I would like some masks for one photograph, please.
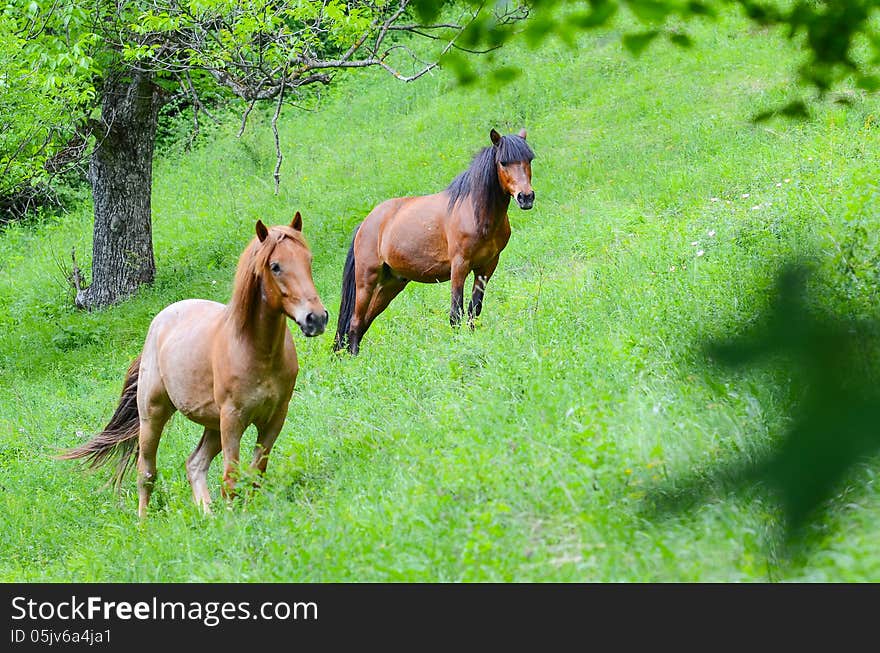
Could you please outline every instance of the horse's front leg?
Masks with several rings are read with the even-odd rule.
[[[276,440],[281,431],[287,415],[289,398],[288,401],[282,402],[282,406],[279,410],[265,426],[258,426],[258,435],[254,451],[253,459],[251,467],[260,477],[264,474],[267,467],[269,455]],[[258,476],[253,483],[255,488],[260,486],[260,480]]]
[[[474,280],[473,284],[472,297],[468,307],[468,323],[470,328],[474,329],[474,319],[480,315],[482,308],[482,303],[487,283],[493,274],[497,266],[499,259],[498,255],[491,261],[482,267],[474,269]]]
[[[229,499],[235,497],[235,487],[237,479],[240,451],[240,444],[241,438],[247,426],[240,411],[233,407],[224,407],[221,411],[220,421],[221,443],[224,465],[221,493],[224,498]]]
[[[462,257],[455,257],[452,262],[451,269],[451,300],[450,325],[454,327],[459,326],[462,318],[464,308],[463,303],[464,284],[467,276],[471,271],[469,263]]]

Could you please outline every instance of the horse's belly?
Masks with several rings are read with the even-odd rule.
[[[213,400],[209,403],[201,404],[193,404],[181,402],[181,405],[175,404],[180,412],[190,420],[196,423],[211,429],[216,430],[220,430],[220,419],[219,408]]]
[[[442,225],[430,215],[414,218],[411,211],[401,211],[382,231],[380,235],[379,251],[382,259],[396,276],[408,280],[426,283],[444,282],[450,280],[450,265],[447,239]]]
[[[451,275],[449,266],[447,262],[442,263],[434,261],[429,261],[414,259],[402,261],[398,258],[393,265],[389,264],[393,274],[406,280],[424,283],[436,283],[449,281]]]
[[[176,409],[191,420],[204,426],[219,428],[219,407],[215,401],[213,377],[209,356],[202,360],[186,357],[178,358],[176,363],[163,365],[163,381],[169,398]]]

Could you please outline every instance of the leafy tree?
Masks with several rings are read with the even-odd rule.
[[[91,60],[86,54],[88,43],[73,41],[52,40],[43,47],[37,47],[37,39],[47,26],[35,20],[36,5],[26,8],[23,18],[9,6],[0,12],[0,209],[13,214],[28,207],[38,194],[35,189],[45,187],[51,175],[59,170],[63,161],[80,144],[74,137],[75,124],[68,119],[71,112],[94,102],[94,90],[90,81]],[[65,72],[57,72],[60,66]]]
[[[93,139],[88,172],[94,203],[94,232],[91,286],[77,289],[76,304],[90,309],[115,303],[155,277],[150,206],[152,162],[159,110],[177,88],[190,94],[197,112],[201,107],[197,87],[208,79],[248,103],[244,119],[257,101],[275,102],[274,128],[285,100],[313,84],[330,84],[335,73],[345,69],[379,67],[403,81],[413,81],[434,68],[441,55],[453,48],[465,27],[486,14],[503,21],[505,17],[476,5],[446,12],[459,18],[453,22],[418,22],[410,12],[410,0],[292,0],[283,4],[267,0],[92,0],[7,0],[2,16],[4,54],[0,55],[0,72],[14,90],[8,112],[17,122],[11,131],[22,145],[3,143],[1,152],[11,152],[9,167],[24,166],[19,177],[32,173],[73,134]],[[404,33],[414,34],[430,46],[427,55],[399,38]],[[35,112],[40,111],[32,137],[25,126]],[[278,151],[277,183],[281,158],[276,127]]]

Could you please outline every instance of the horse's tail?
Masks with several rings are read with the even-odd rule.
[[[355,261],[354,244],[357,233],[361,225],[358,225],[353,233],[349,250],[344,264],[340,305],[337,328],[334,344],[334,351],[339,351],[347,346],[348,333],[354,310],[356,293],[355,274]]]
[[[75,448],[67,450],[55,457],[65,460],[87,459],[88,468],[95,469],[116,458],[116,465],[111,480],[118,491],[126,473],[133,465],[137,459],[139,428],[139,416],[137,402],[137,389],[141,354],[130,364],[119,402],[113,415],[106,427],[89,441]]]

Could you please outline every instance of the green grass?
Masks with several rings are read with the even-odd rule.
[[[801,253],[817,256],[824,274],[817,300],[848,316],[877,313],[879,107],[876,96],[854,95],[851,107],[821,105],[810,122],[750,124],[750,116],[791,96],[789,80],[799,61],[782,39],[729,16],[693,29],[697,47],[686,51],[658,42],[636,61],[622,50],[617,32],[585,35],[573,50],[549,41],[534,51],[514,42],[502,54],[525,73],[510,85],[459,87],[447,72],[405,86],[375,71],[346,79],[311,112],[288,111],[281,124],[285,153],[280,196],[273,196],[274,152],[266,118],[257,116],[239,141],[231,124],[191,154],[169,152],[156,162],[153,198],[157,283],[121,306],[93,314],[74,312],[56,261],[68,261],[72,246],[86,269],[91,236],[90,207],[3,230],[0,241],[0,581],[879,581],[877,464],[859,466],[811,534],[812,550],[785,561],[775,553],[777,509],[758,493],[716,495],[693,511],[655,519],[644,511],[644,490],[659,480],[701,472],[733,455],[752,456],[784,430],[791,401],[782,373],[769,368],[730,373],[704,365],[701,343],[746,323],[764,306],[779,263]],[[252,234],[256,218],[278,225],[302,210],[319,292],[335,321],[342,265],[352,229],[375,204],[389,197],[436,192],[466,166],[493,126],[508,134],[525,126],[538,157],[534,163],[535,210],[511,209],[512,239],[487,290],[484,312],[475,333],[448,327],[449,286],[411,285],[373,325],[356,360],[330,354],[332,332],[310,341],[296,335],[301,369],[289,416],[272,456],[265,487],[206,519],[193,506],[182,465],[201,429],[177,416],[166,430],[159,452],[160,483],[146,523],[138,524],[133,478],[119,496],[102,487],[107,475],[88,475],[50,457],[56,449],[80,442],[106,423],[115,405],[128,362],[138,353],[151,317],[168,303],[191,296],[227,301],[237,256]],[[209,476],[218,495],[219,458]]]

